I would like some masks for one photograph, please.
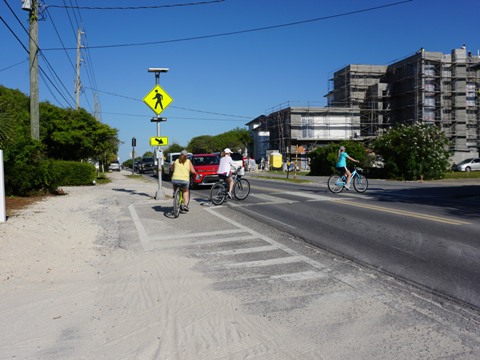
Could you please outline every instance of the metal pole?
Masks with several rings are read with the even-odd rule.
[[[162,188],[162,178],[161,159],[157,157],[157,169],[158,186],[155,198],[157,200],[164,200],[165,198],[165,193]],[[160,137],[160,123],[161,119],[157,117],[157,137]],[[159,85],[160,72],[155,72],[155,77],[156,85]],[[160,146],[157,146],[157,156],[158,156],[160,150]]]
[[[161,159],[157,158],[157,170],[158,184],[158,188],[157,193],[155,198],[156,200],[165,199],[165,194],[162,188],[162,174],[161,163]],[[160,137],[160,121],[157,121],[157,137]],[[160,146],[157,146],[157,154],[159,154]]]

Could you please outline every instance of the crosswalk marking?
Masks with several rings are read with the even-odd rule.
[[[270,276],[270,279],[274,281],[278,280],[291,281],[298,281],[315,279],[328,277],[327,276],[329,275],[325,272],[311,271],[305,271],[303,272],[291,273],[275,275]]]
[[[226,255],[224,256],[230,255],[247,254],[252,253],[270,251],[275,250],[278,248],[276,246],[272,245],[268,245],[264,246],[261,246],[231,250],[217,251],[205,253],[197,253],[197,255]]]
[[[286,257],[269,259],[252,261],[223,264],[221,267],[226,268],[246,268],[257,267],[277,265],[288,264],[299,262],[304,262],[304,256],[288,256]]]

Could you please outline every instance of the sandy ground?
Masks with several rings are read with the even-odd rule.
[[[113,184],[86,188],[64,188],[68,195],[48,198],[17,213],[0,226],[0,316],[2,324],[0,332],[0,359],[190,359],[261,358],[265,359],[296,358],[296,345],[284,343],[284,336],[265,319],[245,314],[239,316],[239,304],[234,297],[222,296],[208,288],[210,282],[192,270],[195,261],[184,257],[173,257],[167,253],[149,253],[122,248],[118,241],[118,218],[121,214],[118,197],[126,197],[130,194],[115,193],[116,198],[112,198],[112,189],[119,185],[118,175],[111,174],[116,180]],[[155,194],[155,186],[150,183],[138,186],[150,194]]]
[[[137,180],[134,184],[122,174],[111,174],[114,181],[106,185],[82,188],[65,188],[67,195],[48,198],[17,213],[0,226],[0,359],[293,359],[328,359],[367,358],[360,354],[372,354],[368,359],[396,359],[406,349],[417,355],[404,358],[435,359],[474,358],[479,348],[479,337],[457,326],[450,330],[444,317],[432,316],[431,311],[411,305],[397,305],[383,294],[375,294],[380,301],[365,292],[357,291],[346,284],[349,280],[345,275],[341,286],[347,289],[336,297],[324,296],[278,320],[245,309],[239,297],[227,292],[213,290],[211,279],[198,270],[198,260],[172,251],[144,252],[133,229],[132,236],[122,236],[131,220],[126,209],[129,203],[148,200],[150,195],[155,193],[156,184]],[[407,317],[408,322],[391,321]],[[373,332],[375,337],[363,342]],[[126,192],[124,181],[130,181]],[[356,296],[344,297],[347,292]]]

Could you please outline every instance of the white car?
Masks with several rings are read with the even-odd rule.
[[[109,171],[119,171],[121,170],[121,166],[119,162],[112,162],[109,166]]]
[[[467,171],[465,172],[474,171],[480,171],[480,158],[468,158],[457,164],[453,166],[453,170],[458,171]]]

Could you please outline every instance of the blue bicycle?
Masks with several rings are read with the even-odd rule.
[[[368,180],[362,173],[363,169],[355,166],[350,181],[354,188],[357,192],[362,193],[366,191],[368,187]],[[333,193],[340,193],[345,188],[346,182],[346,176],[342,172],[338,174],[334,174],[329,177],[328,182],[328,189]]]

